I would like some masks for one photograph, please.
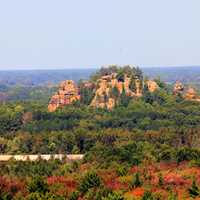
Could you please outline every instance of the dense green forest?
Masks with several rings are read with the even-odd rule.
[[[179,199],[197,198],[200,194],[200,169],[200,103],[185,100],[179,96],[172,95],[172,87],[157,79],[160,89],[152,93],[145,90],[142,97],[122,100],[120,104],[111,111],[104,109],[96,109],[88,106],[85,100],[80,101],[51,113],[47,111],[47,104],[35,97],[42,95],[39,90],[29,101],[14,101],[1,103],[0,108],[0,154],[53,154],[57,153],[76,154],[85,154],[83,161],[71,163],[55,160],[48,161],[26,162],[11,161],[0,163],[0,199],[68,199],[73,200],[77,199],[104,200],[140,199],[144,200]],[[84,99],[89,96],[91,91],[86,91]]]

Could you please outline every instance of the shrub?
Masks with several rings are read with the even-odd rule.
[[[69,200],[77,200],[79,197],[79,192],[77,191],[73,191],[75,192],[72,192],[69,198]]]
[[[188,189],[189,193],[191,197],[196,197],[200,195],[200,191],[197,185],[196,186],[196,182],[197,181],[193,180],[191,188]]]
[[[123,176],[127,175],[128,171],[126,167],[122,166],[119,166],[116,171],[117,175],[119,176]]]
[[[159,174],[159,179],[158,184],[159,186],[163,186],[163,178],[162,174]]]
[[[133,188],[140,187],[142,184],[142,180],[141,182],[139,173],[135,173],[135,174],[132,179],[130,183],[130,187]]]
[[[48,185],[46,181],[43,180],[45,179],[41,178],[43,177],[38,176],[34,177],[28,185],[28,191],[31,193],[36,193],[36,192],[40,193],[44,193],[48,192]]]
[[[101,185],[101,181],[98,175],[94,172],[88,172],[84,177],[81,182],[79,187],[79,191],[83,193],[85,193],[91,188],[95,187],[99,187]]]
[[[168,198],[168,200],[178,200],[177,194],[172,192],[171,192]]]
[[[183,161],[189,161],[194,159],[195,160],[199,158],[199,153],[200,155],[199,151],[198,151],[194,149],[188,148],[182,147],[184,148],[181,148],[177,151],[176,156],[177,162],[179,163]]]
[[[124,197],[118,193],[114,192],[113,193],[109,193],[107,197],[103,197],[102,200],[124,200]]]
[[[154,199],[152,193],[150,191],[146,191],[143,196],[141,200],[153,200]]]
[[[41,193],[36,192],[29,194],[27,198],[25,199],[30,200],[64,200],[64,198],[60,196],[55,195],[50,193],[43,194]]]

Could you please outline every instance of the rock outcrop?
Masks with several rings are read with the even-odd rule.
[[[90,106],[98,108],[106,108],[110,110],[118,104],[118,99],[117,97],[121,95],[124,92],[126,96],[133,97],[138,97],[142,96],[142,90],[141,83],[139,79],[135,79],[134,81],[135,87],[135,91],[131,90],[130,86],[132,80],[128,75],[124,74],[123,78],[117,78],[117,74],[116,73],[112,73],[111,75],[102,76],[98,81],[97,79],[97,87],[94,98],[93,99],[90,105]]]
[[[119,104],[120,99],[124,94],[124,96],[133,98],[136,97],[141,97],[143,93],[143,82],[139,78],[135,77],[130,77],[126,74],[124,74],[119,77],[118,78],[117,73],[111,73],[110,75],[106,75],[99,78],[96,83],[88,81],[83,81],[80,86],[81,87],[92,89],[94,96],[91,101],[90,106],[97,108],[104,108],[110,110],[112,110],[115,106]],[[52,97],[49,103],[48,108],[49,112],[54,112],[57,108],[72,104],[73,102],[82,99],[79,93],[79,89],[76,85],[72,80],[66,80],[61,83],[59,87],[58,92],[54,95]],[[146,82],[149,91],[152,92],[160,88],[159,87],[156,82],[150,80]]]
[[[147,80],[146,83],[147,87],[149,92],[154,92],[159,89],[159,87],[157,83],[156,82],[156,81],[151,80]]]
[[[192,87],[190,87],[186,89],[183,84],[179,81],[177,81],[174,86],[173,90],[173,94],[175,95],[179,95],[183,98],[190,101],[200,101],[200,96],[198,95],[196,90]]]
[[[183,94],[184,90],[185,89],[183,84],[179,81],[176,81],[176,82],[173,89],[173,94],[176,95]]]
[[[184,97],[187,101],[188,100],[200,101],[200,95],[199,97],[195,89],[191,87],[189,87],[187,91],[185,93]]]
[[[88,105],[95,108],[102,108],[112,110],[115,106],[120,105],[128,105],[129,101],[132,99],[140,97],[145,94],[146,90],[152,93],[161,88],[160,84],[153,80],[149,80],[143,81],[143,75],[141,70],[137,67],[125,66],[123,67],[111,66],[107,68],[102,68],[92,76],[90,80],[81,80],[78,87],[72,80],[63,81],[60,85],[57,94],[53,95],[49,103],[48,110],[53,113],[57,108],[67,105],[71,104],[76,101],[80,100],[80,104]],[[176,94],[184,91],[184,86],[179,82],[177,82],[174,87],[173,93]],[[190,90],[184,98],[191,99],[196,99],[196,94]]]
[[[65,80],[67,81],[63,81],[60,85],[58,91],[55,95],[53,95],[49,103],[48,108],[49,112],[53,112],[58,108],[67,105],[71,104],[76,101],[80,99],[79,91],[78,88],[74,82],[75,81],[69,80]]]

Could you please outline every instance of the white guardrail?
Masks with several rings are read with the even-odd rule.
[[[75,161],[82,160],[84,156],[83,154],[43,154],[39,155],[0,155],[0,161],[8,161],[14,159],[12,160],[21,161],[36,161],[40,159],[45,160],[57,159],[61,160],[65,159],[69,161]]]

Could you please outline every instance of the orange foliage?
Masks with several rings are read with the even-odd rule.
[[[145,191],[142,187],[139,187],[134,189],[127,194],[132,195],[135,197],[142,197],[143,196]]]
[[[8,193],[12,195],[13,196],[18,192],[22,192],[24,194],[26,193],[25,186],[25,184],[21,181],[13,179],[11,180],[12,179],[8,179],[4,177],[0,177],[0,191]]]

